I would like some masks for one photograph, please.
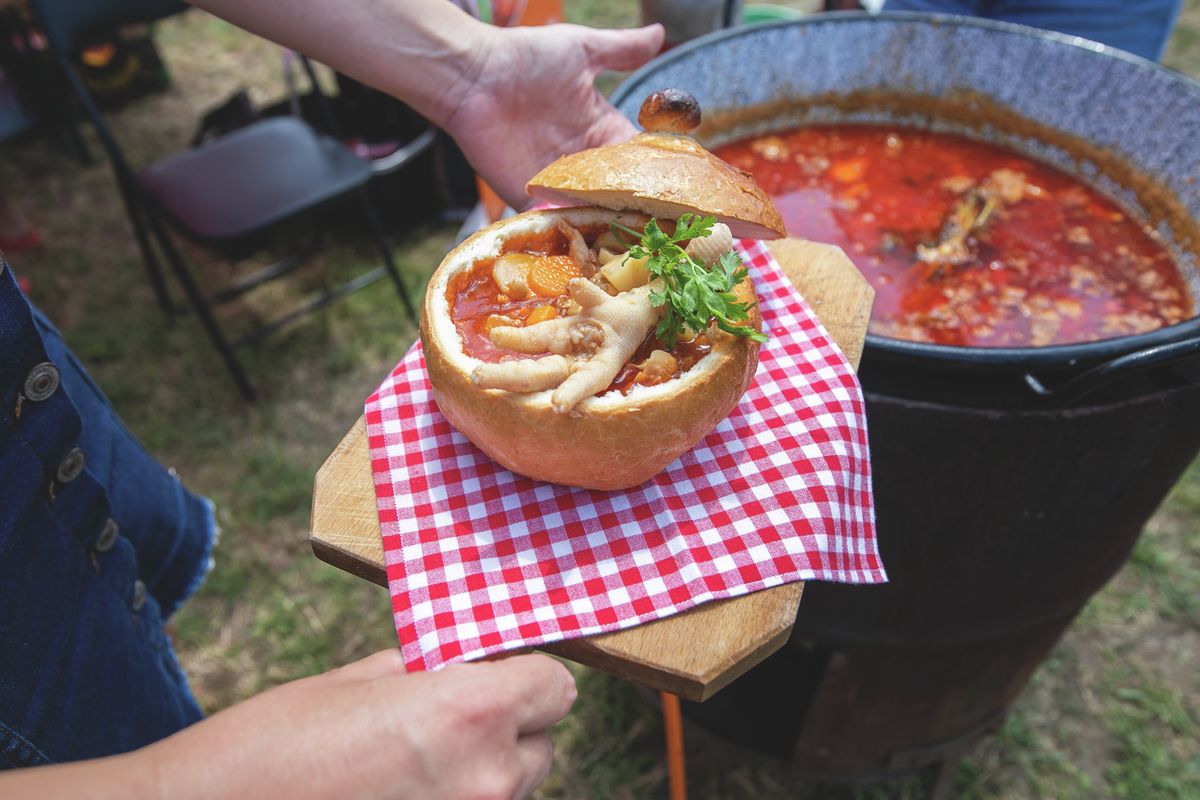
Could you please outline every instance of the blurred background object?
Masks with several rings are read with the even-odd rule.
[[[1017,0],[886,0],[884,11],[930,12],[957,15],[967,15],[1051,30],[1099,42],[1153,60],[1161,58],[1182,5],[1181,0]]]
[[[741,0],[639,0],[642,24],[660,23],[666,30],[665,50],[689,40],[726,28],[796,19],[808,13],[839,11],[878,11],[884,0],[868,0],[865,4],[855,0],[801,0],[789,3],[746,3]]]
[[[477,17],[501,27],[513,27],[523,25],[544,25],[565,22],[563,0],[479,0]]]
[[[665,49],[714,31],[735,26],[741,22],[743,5],[742,0],[640,0],[642,19],[643,24],[659,23],[665,27]]]
[[[16,257],[40,245],[42,241],[40,232],[27,220],[22,212],[13,204],[3,186],[0,186],[0,249],[7,257]]]
[[[146,94],[166,90],[170,84],[169,76],[153,42],[150,25],[122,25],[113,30],[107,30],[94,41],[81,43],[74,55],[76,67],[85,86],[101,108],[112,109]]]

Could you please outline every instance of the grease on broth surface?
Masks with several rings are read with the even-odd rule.
[[[877,290],[870,332],[896,338],[960,346],[1023,347],[1081,342],[1145,332],[1185,320],[1195,312],[1183,275],[1152,228],[1097,192],[1059,170],[1003,148],[952,135],[889,126],[832,124],[774,133],[715,148],[715,154],[751,174],[776,201],[791,235],[840,245]]]

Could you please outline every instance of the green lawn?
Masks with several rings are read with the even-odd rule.
[[[282,681],[317,672],[396,644],[386,592],[316,561],[306,541],[313,472],[361,411],[362,402],[416,336],[388,283],[380,283],[245,352],[246,364],[264,397],[253,408],[241,402],[194,320],[168,325],[154,303],[107,166],[80,168],[44,142],[6,146],[0,180],[42,229],[48,244],[14,265],[33,285],[32,296],[59,324],[139,438],[192,486],[215,499],[224,531],[214,573],[176,621],[176,643],[202,705],[212,712]],[[966,798],[1200,798],[1200,500],[1200,464],[1194,465],[1150,524],[1130,563],[1090,605],[1033,680],[999,735],[976,748],[958,775],[959,795]],[[161,26],[159,39],[174,77],[175,88],[110,116],[119,135],[139,163],[185,147],[200,113],[243,85],[261,102],[282,94],[278,49],[195,11]],[[660,797],[666,792],[659,718],[634,687],[580,667],[580,698],[575,712],[557,731],[557,768],[539,794],[546,798]],[[692,798],[828,797],[785,770],[733,757],[692,737],[688,744]],[[256,293],[221,314],[231,328],[270,313],[315,287],[359,270],[373,258],[367,246],[343,241],[295,276]],[[451,241],[452,228],[431,226],[398,243],[408,286],[418,292]],[[1189,0],[1167,62],[1200,77],[1200,0]],[[636,21],[636,3],[567,2],[572,20],[623,25]],[[922,797],[920,781],[908,781],[837,796]],[[215,286],[227,280],[232,268],[190,250],[187,254]]]

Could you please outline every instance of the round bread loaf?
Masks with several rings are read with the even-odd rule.
[[[676,219],[686,212],[715,217],[727,225],[737,238],[774,239],[786,236],[784,221],[769,197],[748,174],[719,159],[686,135],[663,132],[642,132],[628,142],[589,149],[561,157],[534,176],[525,189],[534,198],[556,204],[586,204],[617,210],[637,210],[661,219]]]
[[[424,354],[436,404],[452,425],[497,462],[515,472],[538,480],[598,490],[625,489],[645,482],[701,440],[730,413],[752,381],[758,363],[758,342],[717,331],[708,333],[713,349],[683,375],[654,386],[634,385],[625,396],[616,390],[582,400],[571,413],[557,413],[551,408],[551,390],[523,393],[479,388],[470,377],[481,361],[464,352],[464,343],[452,319],[448,291],[452,277],[500,254],[502,243],[513,237],[552,229],[560,217],[576,227],[618,221],[637,228],[644,218],[593,207],[526,212],[500,221],[470,237],[446,256],[428,283],[420,328]],[[761,322],[751,281],[747,278],[734,289],[740,301],[754,303],[748,325],[759,331]]]

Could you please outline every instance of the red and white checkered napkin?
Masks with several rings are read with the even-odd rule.
[[[734,412],[692,450],[642,487],[616,492],[588,491],[532,481],[503,469],[450,426],[433,403],[419,341],[366,403],[366,419],[391,598],[403,656],[409,670],[432,669],[497,651],[608,631],[671,615],[697,604],[803,579],[872,583],[887,580],[876,547],[864,404],[856,377],[843,355],[760,242],[738,244],[752,274],[770,339],[762,348],[755,381]]]

